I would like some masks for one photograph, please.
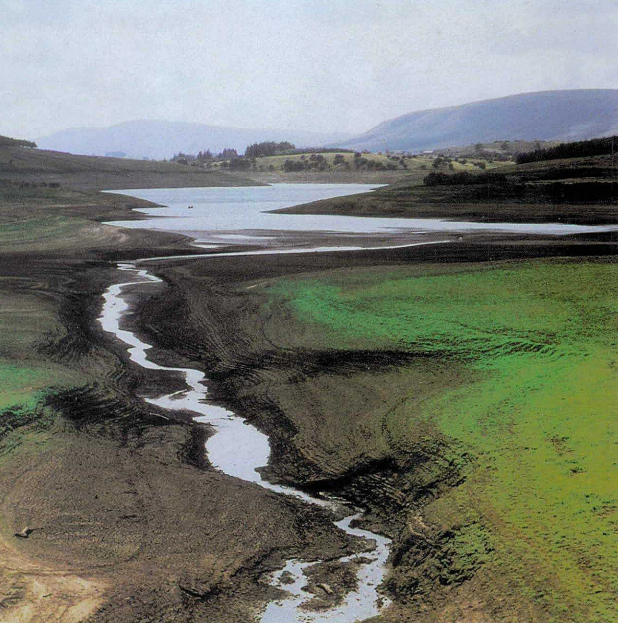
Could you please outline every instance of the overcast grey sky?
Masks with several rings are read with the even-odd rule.
[[[256,128],[283,128],[361,132],[389,118],[424,108],[445,106],[527,91],[572,88],[618,88],[618,0],[0,0],[0,134],[33,139],[66,127],[103,126],[135,119],[159,119]]]

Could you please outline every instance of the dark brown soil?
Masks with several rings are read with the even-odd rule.
[[[354,551],[354,541],[334,528],[329,513],[211,470],[204,455],[204,442],[211,430],[191,423],[189,413],[172,416],[144,403],[137,395],[178,387],[178,378],[161,373],[148,374],[128,361],[124,346],[101,330],[96,320],[101,308],[103,290],[112,283],[127,278],[105,259],[189,250],[183,237],[135,230],[123,232],[121,237],[106,236],[104,227],[93,222],[89,239],[77,239],[71,250],[31,251],[26,248],[0,254],[0,294],[6,302],[27,294],[34,308],[37,300],[58,328],[52,333],[39,336],[37,360],[74,372],[76,387],[51,390],[45,406],[30,414],[0,414],[7,427],[0,428],[0,574],[6,591],[0,593],[0,611],[11,617],[26,607],[31,614],[20,621],[74,621],[90,616],[92,621],[252,621],[257,609],[276,594],[261,576],[291,556],[333,557]],[[101,212],[122,211],[121,200],[114,199],[111,205],[101,206]],[[165,288],[158,286],[135,294],[146,300]],[[26,526],[37,528],[26,540],[13,537]]]
[[[0,253],[0,293],[8,295],[11,287],[30,292],[51,309],[65,332],[46,336],[39,346],[40,360],[62,365],[83,376],[83,383],[50,395],[46,411],[21,423],[21,443],[0,455],[0,573],[8,588],[0,596],[0,608],[16,609],[37,602],[36,620],[145,621],[249,621],[276,592],[264,582],[264,574],[291,556],[325,560],[353,551],[356,544],[333,526],[327,513],[211,470],[202,450],[209,429],[192,424],[187,413],[174,418],[142,402],[137,395],[178,387],[177,377],[147,373],[129,362],[123,345],[101,331],[96,321],[104,288],[122,278],[109,261],[192,252],[185,238],[136,230],[111,235],[98,221],[129,211],[125,198],[91,206],[74,205],[57,208],[62,214],[86,217],[94,223],[88,235],[51,251],[20,249]],[[410,565],[403,553],[422,546],[400,539],[402,510],[457,483],[460,475],[446,464],[438,473],[428,471],[428,449],[377,448],[351,436],[343,445],[332,428],[354,422],[363,409],[377,409],[397,397],[400,369],[413,378],[416,366],[427,363],[398,352],[339,352],[307,346],[302,335],[285,334],[286,318],[264,318],[257,312],[264,301],[245,290],[258,281],[325,270],[422,264],[483,263],[541,257],[615,256],[618,247],[612,235],[546,239],[475,235],[450,244],[379,251],[250,257],[167,260],[146,265],[166,283],[136,289],[132,297],[137,311],[129,321],[156,348],[157,361],[198,367],[209,375],[213,397],[270,434],[274,451],[268,477],[313,490],[329,490],[371,510],[367,524],[395,538],[394,561]],[[331,587],[335,596],[350,579],[339,567],[318,581]],[[400,621],[412,616],[401,584],[390,582],[391,595],[401,600]],[[26,526],[37,528],[28,539],[15,539],[12,535]],[[41,581],[55,597],[37,598]],[[438,440],[431,449],[432,461],[443,452]],[[77,608],[71,620],[67,608]]]
[[[615,190],[616,171],[609,156],[537,163],[493,169],[477,184],[424,186],[417,176],[402,179],[396,183],[368,194],[324,200],[281,210],[279,212],[298,214],[334,214],[383,217],[428,218],[483,222],[562,222],[578,224],[618,224],[617,197]],[[595,184],[610,192],[602,202],[595,199]],[[573,196],[567,201],[564,196]]]
[[[397,378],[402,369],[413,376],[415,367],[429,363],[414,357],[413,353],[311,350],[302,336],[289,335],[286,320],[276,315],[265,321],[258,308],[265,302],[246,288],[282,276],[305,274],[321,271],[431,263],[447,268],[454,263],[479,264],[537,258],[616,255],[618,247],[610,235],[542,239],[501,236],[472,236],[463,242],[395,250],[306,255],[263,256],[258,263],[250,257],[171,260],[150,264],[150,270],[163,277],[169,286],[165,293],[143,302],[139,308],[138,323],[142,336],[159,346],[157,357],[168,363],[188,363],[207,372],[213,397],[269,434],[273,449],[267,477],[315,491],[330,491],[372,511],[365,525],[395,538],[393,553],[400,580],[416,563],[402,556],[412,545],[401,537],[404,518],[413,506],[439,495],[441,490],[457,485],[462,475],[445,460],[443,466],[435,470],[445,449],[437,439],[432,447],[375,449],[361,439],[344,443],[336,436],[361,413],[384,408],[383,400],[397,401]],[[335,591],[329,598],[316,589],[316,607],[334,600],[342,586],[334,572],[326,582]],[[408,582],[390,582],[391,597],[407,602],[404,593],[414,581],[414,572]],[[439,355],[429,364],[439,371],[441,364]],[[420,552],[425,547],[422,541],[413,545]],[[334,428],[332,446],[329,435],[330,426]],[[384,386],[384,395],[375,389]]]

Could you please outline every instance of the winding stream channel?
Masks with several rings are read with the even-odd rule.
[[[205,381],[205,374],[196,369],[162,366],[149,359],[146,352],[153,346],[141,341],[133,332],[121,327],[130,307],[123,295],[134,286],[148,282],[161,282],[158,278],[132,263],[117,264],[120,270],[132,274],[132,279],[123,283],[110,286],[104,294],[104,303],[99,320],[104,330],[113,334],[128,346],[129,359],[146,369],[176,372],[183,374],[187,389],[155,398],[143,398],[148,402],[168,410],[187,410],[196,414],[195,421],[214,425],[216,433],[208,439],[205,447],[211,464],[223,473],[251,482],[278,493],[299,498],[307,503],[333,510],[341,509],[341,504],[332,500],[314,497],[294,488],[274,484],[264,480],[256,469],[267,465],[270,453],[269,438],[246,421],[224,408],[207,402],[208,391]],[[314,595],[303,589],[305,583],[304,570],[322,561],[307,562],[295,559],[288,560],[286,566],[271,577],[271,584],[288,592],[290,597],[270,602],[261,618],[261,623],[290,623],[301,621],[312,623],[331,621],[350,623],[377,615],[389,602],[378,594],[378,588],[385,576],[390,540],[377,534],[351,526],[363,513],[355,510],[334,524],[348,534],[375,543],[373,551],[340,558],[339,562],[343,563],[357,559],[362,562],[357,575],[358,583],[356,589],[347,594],[342,604],[327,611],[314,612],[301,609],[301,604]]]

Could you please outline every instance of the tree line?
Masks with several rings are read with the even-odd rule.
[[[35,148],[38,146],[34,142],[22,139],[16,139],[0,135],[0,147],[20,146],[23,147]]]
[[[246,158],[252,158],[274,156],[287,154],[296,149],[294,144],[285,141],[281,142],[267,141],[255,143],[247,147],[244,154]]]
[[[216,155],[209,148],[196,154],[188,154],[181,152],[173,155],[171,161],[183,164],[205,164],[216,161],[229,161],[228,167],[239,170],[250,168],[243,160],[250,161],[262,157],[286,155],[299,155],[304,154],[309,155],[323,153],[352,153],[353,150],[320,147],[314,148],[298,148],[293,144],[287,141],[265,141],[254,143],[248,146],[242,155],[232,148],[226,148]],[[236,160],[240,161],[232,164]]]
[[[618,150],[618,136],[610,136],[612,137],[601,138],[567,143],[563,143],[554,147],[542,149],[536,149],[532,151],[518,155],[516,160],[518,164],[558,159],[613,154]]]

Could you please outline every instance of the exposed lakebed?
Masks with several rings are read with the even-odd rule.
[[[163,204],[168,207],[139,210],[153,219],[111,223],[119,226],[179,232],[194,237],[196,246],[233,256],[248,254],[310,252],[403,246],[445,242],[459,233],[479,231],[527,234],[559,235],[611,230],[617,227],[590,227],[557,223],[549,224],[473,223],[441,221],[434,219],[405,219],[271,214],[270,211],[312,201],[369,191],[371,187],[366,185],[285,185],[268,187],[131,190],[123,193]],[[240,417],[207,401],[206,375],[198,370],[162,366],[148,359],[147,350],[151,347],[121,325],[129,307],[122,295],[134,285],[159,281],[155,276],[133,264],[122,264],[118,267],[132,276],[127,282],[110,287],[106,293],[101,322],[105,330],[111,332],[128,345],[131,359],[146,369],[177,371],[183,375],[188,389],[146,400],[167,410],[187,410],[196,414],[195,420],[213,425],[216,433],[206,442],[206,451],[212,466],[229,475],[257,484],[280,494],[293,496],[341,514],[340,502],[324,497],[311,496],[299,490],[270,483],[256,470],[268,464],[270,452],[269,439],[263,433]],[[363,514],[351,508],[346,518],[332,521],[347,534],[367,540],[369,552],[341,558],[338,563],[356,563],[357,584],[339,604],[327,610],[309,611],[302,606],[313,597],[304,587],[312,567],[320,562],[292,559],[270,579],[271,584],[287,592],[290,597],[271,602],[262,615],[262,623],[305,621],[328,621],[351,622],[375,616],[388,602],[377,592],[385,577],[390,541],[384,537],[352,526],[354,520]]]
[[[212,466],[224,473],[259,485],[280,494],[289,495],[334,512],[344,510],[339,502],[326,498],[312,496],[294,488],[270,483],[256,470],[268,464],[270,445],[267,436],[241,418],[226,409],[208,402],[204,373],[198,370],[159,365],[148,358],[147,352],[152,346],[142,341],[131,331],[123,328],[123,321],[131,306],[123,297],[123,291],[146,282],[160,282],[158,278],[132,264],[119,264],[117,268],[132,275],[130,281],[110,286],[104,295],[104,304],[99,320],[104,330],[113,334],[128,346],[130,359],[145,369],[182,373],[187,389],[154,398],[144,398],[148,402],[170,411],[179,410],[196,413],[195,421],[215,426],[215,434],[206,442],[206,451]],[[390,541],[386,537],[352,526],[353,522],[363,514],[352,508],[342,520],[333,520],[336,526],[348,534],[366,540],[368,552],[342,557],[338,563],[358,562],[357,587],[347,594],[341,604],[326,611],[304,611],[301,606],[313,596],[304,589],[306,571],[321,563],[292,559],[272,577],[271,584],[287,591],[291,597],[270,603],[261,618],[262,623],[305,621],[309,622],[334,621],[349,623],[376,615],[389,602],[379,596],[377,589],[384,579]]]

